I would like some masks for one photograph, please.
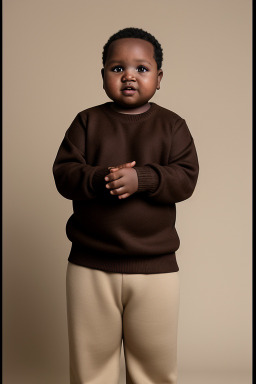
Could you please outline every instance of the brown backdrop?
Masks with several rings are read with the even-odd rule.
[[[198,185],[192,198],[177,205],[177,227],[182,243],[177,255],[181,277],[181,301],[179,335],[179,361],[181,384],[192,383],[192,377],[196,377],[199,384],[200,374],[207,378],[203,383],[232,383],[250,383],[251,357],[251,80],[251,0],[142,0],[138,1],[102,0],[3,0],[3,7],[3,199],[3,289],[4,377],[5,383],[68,384],[68,352],[65,301],[65,273],[70,244],[65,234],[66,222],[72,211],[71,202],[61,197],[55,189],[51,168],[58,148],[68,126],[80,110],[109,100],[104,93],[100,74],[102,48],[109,36],[118,30],[128,26],[140,27],[154,34],[161,43],[164,50],[163,77],[161,89],[152,100],[174,111],[186,119],[196,143],[201,169]],[[124,383],[123,377],[124,361],[122,356],[120,382]]]

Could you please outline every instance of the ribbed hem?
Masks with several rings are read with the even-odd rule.
[[[176,272],[179,270],[175,253],[167,254],[169,255],[151,256],[119,256],[121,257],[105,254],[93,254],[86,250],[84,251],[78,249],[74,246],[72,246],[68,261],[74,264],[86,267],[114,273],[137,274],[152,274]]]
[[[141,167],[134,167],[137,173],[138,177],[138,192],[142,192],[145,191],[153,193],[157,188],[159,184],[159,178],[155,171],[150,167],[148,166],[145,166]]]

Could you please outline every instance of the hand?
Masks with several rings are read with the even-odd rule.
[[[105,187],[110,190],[110,194],[117,195],[119,199],[123,199],[130,196],[138,190],[138,178],[136,170],[131,167],[122,167],[124,168],[119,168],[115,171],[111,169],[109,174],[104,178],[108,182]]]
[[[109,172],[114,172],[119,169],[124,168],[130,168],[134,166],[135,166],[136,162],[137,161],[134,161],[130,162],[116,166],[110,167],[107,168],[111,171]]]

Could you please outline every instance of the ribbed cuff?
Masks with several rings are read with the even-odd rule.
[[[157,188],[159,184],[159,178],[157,174],[151,167],[147,166],[142,166],[144,167],[134,167],[137,173],[138,177],[138,191],[136,192],[154,192]]]
[[[92,178],[92,186],[95,192],[98,192],[103,191],[107,188],[105,188],[106,182],[104,179],[107,174],[109,174],[109,172],[108,168],[98,168],[95,172]]]

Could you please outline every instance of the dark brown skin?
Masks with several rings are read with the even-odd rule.
[[[163,75],[163,71],[157,68],[157,64],[154,58],[154,46],[149,42],[141,39],[133,38],[124,38],[112,42],[110,46],[104,68],[102,69],[103,83],[103,87],[106,93],[114,102],[114,108],[119,112],[123,113],[136,114],[144,112],[151,107],[148,102],[153,96],[158,88],[160,90],[160,82]],[[123,88],[130,86],[134,88],[134,91],[128,92]]]
[[[114,167],[110,167],[110,173],[105,178],[106,181],[111,181],[110,183],[106,184],[106,188],[111,189],[110,192],[113,195],[118,195],[118,199],[123,199],[128,197],[134,193],[138,190],[138,181],[137,172],[132,168],[136,163],[134,160],[133,162],[124,164]]]
[[[157,69],[157,65],[154,56],[154,48],[151,43],[141,39],[133,38],[123,38],[115,41],[110,45],[106,62],[102,70],[103,82],[103,87],[108,96],[114,101],[113,108],[120,113],[137,114],[147,111],[150,107],[149,101],[160,87],[160,82],[163,75],[163,71]],[[110,168],[110,172],[104,179],[109,182],[105,185],[112,195],[117,195],[120,200],[130,196],[138,190],[138,179],[136,170],[134,169],[135,161]],[[127,87],[133,88],[129,91]]]

